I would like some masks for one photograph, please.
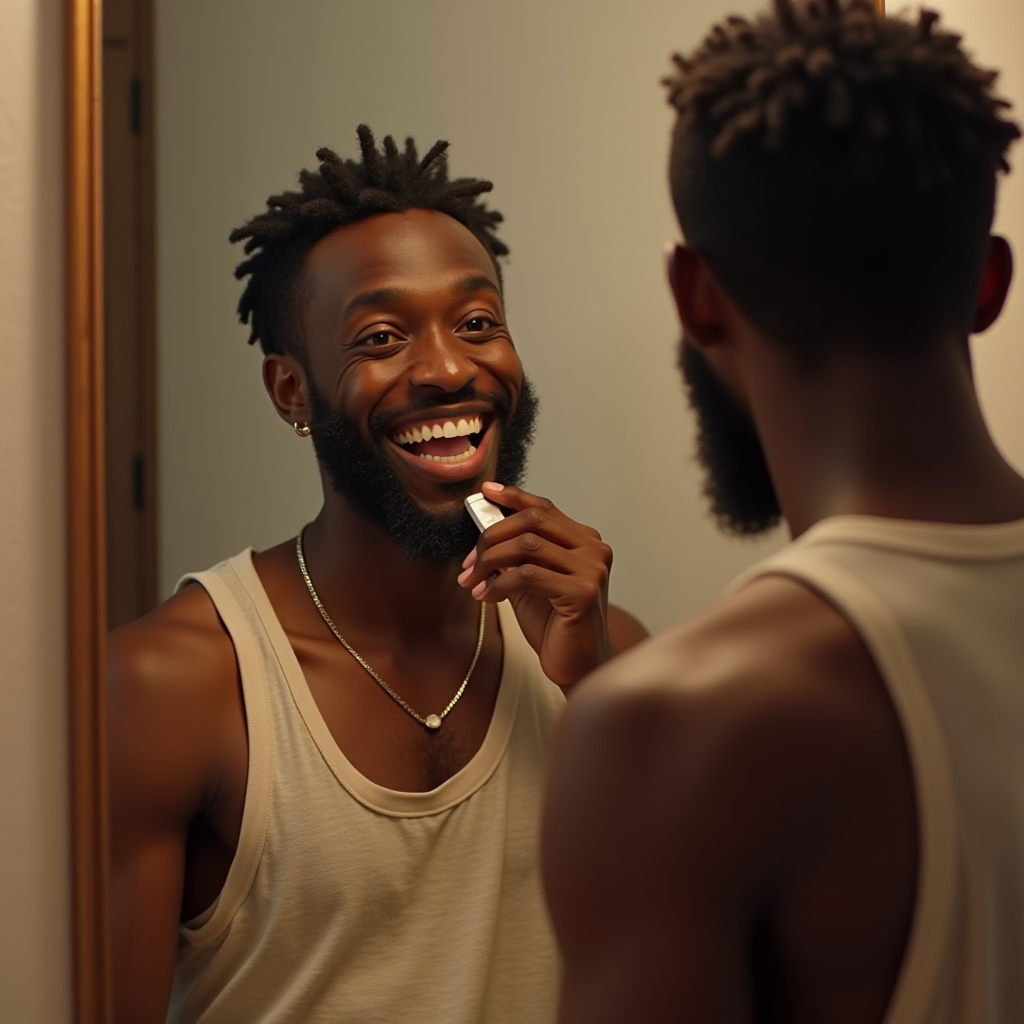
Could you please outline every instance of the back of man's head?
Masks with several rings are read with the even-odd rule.
[[[889,348],[912,345],[954,331],[966,338],[972,321],[994,212],[997,172],[1008,171],[1007,152],[1021,131],[1005,112],[1010,105],[992,94],[996,73],[980,69],[966,57],[957,35],[938,29],[938,15],[924,10],[916,21],[878,16],[872,0],[814,0],[796,7],[790,0],[774,0],[774,11],[750,22],[737,17],[715,27],[695,55],[675,57],[676,71],[666,82],[677,116],[670,173],[675,208],[689,246],[702,252],[739,307],[766,333],[811,361],[829,343],[853,342]]]

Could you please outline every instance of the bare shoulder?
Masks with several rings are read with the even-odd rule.
[[[622,733],[626,723],[651,726],[655,735],[676,736],[676,730],[698,723],[703,733],[713,721],[726,729],[742,729],[751,722],[791,720],[820,727],[834,716],[836,728],[849,723],[850,704],[873,704],[880,676],[865,646],[847,619],[822,597],[796,581],[779,575],[760,578],[699,618],[650,639],[603,666],[579,687],[566,717],[569,736],[607,727]]]
[[[594,832],[610,821],[629,832],[623,817],[657,829],[671,850],[680,835],[722,820],[721,808],[729,806],[734,834],[728,839],[739,856],[750,843],[764,855],[774,843],[781,860],[811,811],[823,801],[838,808],[843,794],[883,779],[904,756],[902,737],[884,685],[866,647],[848,621],[825,600],[801,584],[785,577],[763,577],[748,585],[702,617],[649,640],[607,664],[582,683],[565,710],[554,752],[548,816],[553,832],[601,840]],[[687,855],[699,855],[700,843],[686,842]],[[638,851],[623,847],[616,855],[633,856]],[[648,808],[661,808],[655,819]]]
[[[227,676],[229,683],[235,676],[235,660],[234,649],[210,598],[200,585],[192,583],[145,616],[111,632],[108,643],[108,658],[111,688],[118,693],[126,689],[145,690],[155,695],[166,690],[174,690],[179,696],[190,690],[203,695]]]
[[[143,787],[156,801],[164,788],[193,805],[209,787],[216,766],[218,744],[224,729],[234,725],[241,713],[237,661],[232,644],[206,591],[192,583],[145,617],[111,632],[108,644],[108,695],[112,783],[116,789]],[[182,813],[193,814],[196,807],[182,807]]]

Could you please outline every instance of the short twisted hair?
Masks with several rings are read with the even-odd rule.
[[[251,325],[249,344],[259,342],[264,352],[303,354],[301,322],[301,272],[310,249],[321,239],[335,229],[380,213],[420,209],[443,212],[463,224],[478,238],[493,259],[500,279],[499,258],[509,254],[508,246],[495,234],[503,215],[489,208],[477,197],[493,188],[491,181],[468,178],[449,180],[447,162],[448,141],[438,140],[421,159],[411,137],[401,152],[390,135],[385,137],[379,152],[371,129],[365,124],[357,126],[362,161],[343,159],[328,147],[316,150],[320,170],[299,172],[300,191],[270,196],[266,210],[229,234],[231,243],[246,240],[244,250],[248,258],[238,265],[234,276],[248,279],[237,309],[242,323]]]
[[[878,15],[873,0],[774,0],[772,11],[751,21],[734,16],[715,26],[694,55],[674,55],[675,72],[664,80],[677,113],[670,174],[675,207],[688,243],[702,252],[742,309],[770,335],[813,355],[828,337],[904,346],[954,326],[966,335],[974,309],[994,211],[997,171],[1009,171],[1008,150],[1022,132],[1007,114],[1010,104],[992,93],[998,73],[979,68],[965,55],[959,36],[939,28],[939,15],[925,9],[916,20]]]

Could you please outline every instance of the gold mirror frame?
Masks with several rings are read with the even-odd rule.
[[[101,0],[65,0],[66,38],[66,385],[67,617],[71,854],[74,1020],[79,1024],[107,1024],[112,1018],[109,948],[105,744],[106,553],[104,479],[102,190],[101,170]]]
[[[73,970],[75,1024],[108,1024],[112,1019],[109,937],[105,689],[106,605],[106,564],[103,372],[103,256],[102,241],[101,83],[102,0],[65,0],[66,36],[66,374],[67,644],[68,649]],[[880,13],[885,12],[885,0],[876,0]]]

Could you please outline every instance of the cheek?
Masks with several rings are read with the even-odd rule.
[[[506,390],[515,396],[520,392],[523,375],[523,367],[517,352],[511,341],[502,340],[481,350],[477,361],[481,370],[490,374]],[[487,390],[485,386],[482,390]]]
[[[354,360],[343,366],[339,370],[334,391],[334,399],[337,407],[350,409],[373,404],[399,381],[402,375],[400,361],[392,359]]]

